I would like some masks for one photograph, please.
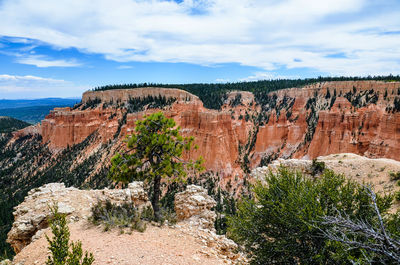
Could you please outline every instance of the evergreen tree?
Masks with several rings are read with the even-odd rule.
[[[159,203],[161,192],[161,179],[166,178],[173,181],[182,181],[187,175],[187,170],[202,170],[202,157],[197,160],[182,161],[181,157],[184,151],[188,151],[192,148],[194,137],[182,137],[179,133],[179,127],[176,128],[176,124],[174,120],[165,117],[162,112],[158,112],[146,117],[142,120],[136,122],[135,133],[128,137],[127,142],[128,150],[123,154],[118,153],[111,159],[112,165],[109,176],[115,181],[119,181],[126,183],[136,180],[146,180],[152,183],[153,193],[151,201],[153,206],[154,216],[157,221],[161,220],[161,216]]]
[[[69,243],[70,235],[69,228],[68,228],[65,215],[58,212],[58,206],[56,205],[51,207],[50,207],[53,217],[49,220],[51,229],[53,234],[53,238],[51,240],[46,234],[46,238],[49,244],[49,249],[51,253],[51,256],[48,256],[47,265],[90,265],[94,262],[94,258],[92,253],[85,252],[85,256],[83,258],[82,245],[80,241],[76,242]],[[69,250],[71,247],[72,251]]]
[[[238,205],[237,214],[229,218],[228,227],[229,234],[237,241],[243,244],[251,259],[251,264],[353,264],[369,264],[366,260],[381,258],[375,253],[371,253],[361,247],[348,248],[346,244],[326,238],[323,231],[327,231],[332,226],[321,224],[325,216],[344,216],[353,221],[363,220],[370,224],[376,224],[377,215],[368,192],[366,188],[346,179],[343,175],[337,175],[333,171],[325,170],[321,177],[315,178],[308,177],[281,167],[275,175],[271,173],[265,178],[266,184],[259,183],[254,186],[254,198],[244,198]],[[392,196],[377,196],[376,203],[380,213],[388,220],[393,220],[388,213],[392,200]],[[360,242],[366,242],[375,243],[374,238],[348,235],[350,239]],[[388,230],[395,232],[399,230],[399,223],[392,222],[388,226]]]

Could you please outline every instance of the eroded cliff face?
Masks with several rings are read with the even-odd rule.
[[[331,111],[321,111],[317,127],[312,141],[307,151],[309,158],[336,153],[352,153],[364,155],[368,157],[375,158],[385,157],[400,160],[400,113],[387,113],[383,107],[372,104],[366,107],[360,108],[355,111],[352,109],[350,103],[344,98],[339,98],[336,102]],[[302,156],[299,153],[298,157]]]
[[[194,158],[200,155],[205,159],[206,169],[221,173],[223,177],[243,176],[243,172],[279,157],[309,158],[336,153],[350,152],[371,157],[384,157],[400,160],[400,112],[395,110],[394,101],[400,97],[400,82],[359,81],[343,81],[318,83],[301,88],[286,89],[270,93],[266,99],[255,98],[251,92],[231,92],[227,97],[225,104],[220,111],[205,109],[198,97],[182,90],[155,88],[125,90],[91,91],[83,94],[82,105],[74,109],[63,108],[52,111],[35,131],[42,135],[43,143],[47,143],[51,150],[57,151],[82,142],[91,134],[97,133],[93,146],[112,142],[114,151],[123,147],[122,141],[134,128],[135,121],[150,113],[161,110],[169,117],[174,118],[184,135],[194,136],[199,149],[187,154],[185,158]],[[128,105],[132,98],[144,98],[148,96],[170,98],[175,99],[172,103],[152,108],[145,107],[140,111],[130,112]],[[102,157],[101,163],[107,163],[111,153]],[[20,136],[25,131],[19,131]]]
[[[90,91],[84,92],[82,98],[82,102],[85,103],[89,101],[93,101],[99,99],[104,102],[125,102],[132,98],[139,98],[149,96],[155,97],[160,95],[169,98],[174,98],[180,101],[193,101],[198,100],[198,97],[194,95],[183,90],[178,89],[174,89],[153,87],[143,87],[145,88],[129,89],[119,89],[100,91]]]

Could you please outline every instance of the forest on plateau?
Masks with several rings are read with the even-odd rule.
[[[261,100],[267,96],[271,92],[287,88],[300,87],[318,82],[341,81],[366,81],[370,80],[391,82],[394,81],[400,81],[400,76],[388,75],[390,76],[347,77],[324,77],[300,79],[288,79],[264,80],[249,82],[221,83],[205,83],[183,84],[157,84],[159,83],[119,84],[102,86],[93,88],[93,91],[100,91],[116,89],[129,89],[143,87],[152,87],[175,88],[182,89],[199,97],[206,108],[220,110],[226,97],[226,93],[230,91],[245,91],[254,92],[256,102],[262,106]]]

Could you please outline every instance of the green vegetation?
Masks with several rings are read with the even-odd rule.
[[[389,172],[390,180],[394,181],[396,180],[400,180],[400,171],[398,172]]]
[[[379,96],[379,92],[376,92],[372,89],[359,92],[358,93],[355,87],[353,87],[353,90],[348,92],[344,95],[345,99],[346,97],[352,105],[353,106],[357,108],[365,107],[369,104],[375,104],[378,100]],[[387,95],[387,90],[386,92],[386,97]]]
[[[394,104],[393,111],[395,112],[399,112],[400,110],[400,98],[398,97],[397,96],[394,100]]]
[[[15,119],[10,117],[6,117],[0,116],[0,133],[7,133],[15,131],[26,127],[30,125],[30,124],[20,120]]]
[[[176,88],[184,90],[198,96],[202,100],[205,107],[212,109],[220,109],[226,99],[226,93],[230,91],[249,91],[254,93],[257,103],[262,106],[269,101],[268,94],[271,92],[286,88],[299,87],[318,82],[333,81],[349,81],[368,80],[391,81],[400,81],[400,76],[390,76],[346,77],[324,77],[305,79],[297,79],[293,80],[289,79],[269,80],[265,80],[252,82],[247,82],[207,84],[156,84],[152,83],[132,84],[109,85],[95,88],[92,90],[99,91],[115,89],[126,89],[142,87],[155,87]]]
[[[54,156],[48,149],[46,145],[42,145],[40,136],[24,136],[11,145],[6,145],[11,136],[7,134],[0,137],[0,251],[5,258],[12,256],[12,251],[5,241],[6,235],[10,228],[13,220],[12,209],[23,200],[29,190],[50,182],[65,182],[67,186],[86,188],[100,188],[113,185],[107,177],[109,169],[107,165],[100,169],[96,168],[98,160],[110,154],[115,138],[101,146],[84,159],[81,155],[98,136],[96,131],[80,144],[69,147]],[[277,80],[220,84],[185,84],[181,85],[145,84],[119,85],[102,87],[95,90],[152,86],[178,88],[185,90],[200,97],[206,108],[220,109],[230,91],[252,91],[255,95],[255,103],[261,107],[261,113],[247,112],[240,117],[254,125],[249,134],[248,141],[240,146],[240,161],[244,171],[249,172],[249,165],[259,126],[266,124],[275,111],[277,117],[285,109],[287,119],[297,119],[290,114],[295,99],[288,96],[278,97],[273,91],[293,87],[299,87],[316,82],[329,81],[366,80],[400,81],[400,76],[390,77],[344,78],[320,78],[300,80]],[[158,160],[157,153],[147,162],[144,157],[154,151],[151,147],[153,143],[162,144],[161,150],[174,153],[177,149],[161,134],[153,133],[141,146],[141,152],[137,157],[129,151],[114,159],[114,170],[120,166],[121,171],[115,179],[122,181],[136,179],[145,179],[152,184],[149,193],[153,204],[158,205],[156,198],[161,197],[159,189],[167,189],[165,196],[160,199],[159,216],[161,221],[166,218],[173,219],[173,201],[175,193],[184,189],[186,183],[180,181],[186,177],[185,170],[180,171],[181,167],[174,164],[180,162],[180,155],[166,155],[173,157],[172,163],[161,163],[162,168],[145,167]],[[343,245],[324,239],[317,241],[312,237],[316,234],[321,235],[310,221],[322,221],[322,214],[334,215],[337,200],[333,199],[324,205],[317,201],[317,205],[305,206],[305,199],[299,199],[299,208],[303,213],[290,212],[295,209],[288,206],[289,211],[285,220],[289,222],[293,216],[300,216],[296,226],[286,223],[278,225],[285,231],[293,232],[293,236],[285,240],[295,245],[303,243],[300,249],[310,250],[311,264],[326,261],[330,258],[335,261],[344,261]],[[237,202],[233,195],[242,194],[248,195],[245,188],[240,192],[229,182],[223,190],[216,184],[220,182],[220,176],[207,173],[198,178],[188,178],[187,183],[200,185],[206,188],[208,192],[217,202],[215,209],[217,216],[215,226],[219,234],[226,233],[228,216],[237,214]],[[332,107],[336,98],[336,90],[331,90],[325,95],[316,94],[307,102],[306,107],[309,111],[307,118],[308,130],[305,141],[311,141],[318,121],[318,110]],[[163,109],[173,103],[175,99],[162,97],[146,97],[142,99],[132,99],[125,103],[115,102],[118,107],[125,107],[127,111],[118,122],[118,129],[114,138],[118,137],[127,118],[127,113],[138,111],[151,107]],[[352,198],[357,206],[361,200],[368,201],[367,195],[356,195],[340,187],[334,185],[330,188],[325,186],[326,191],[320,192],[313,188],[300,188],[303,194],[289,193],[283,196],[306,196],[308,192],[319,194],[318,199],[331,197],[343,199],[346,203]],[[380,95],[371,90],[358,93],[355,88],[345,95],[354,107],[360,107],[377,101]],[[41,106],[45,111],[33,108],[21,110],[22,115],[33,122],[39,121],[52,109],[58,106]],[[376,221],[372,211],[367,217],[357,215],[355,210],[346,204],[341,206],[352,219],[355,215],[368,221]],[[385,226],[397,227],[393,218],[388,216],[381,205],[383,199],[379,198],[378,203],[385,216]],[[260,164],[265,165],[277,157],[284,144],[278,150],[262,158]],[[314,162],[312,172],[326,176],[323,165]],[[349,252],[354,260],[359,259],[364,252],[360,250],[353,250]],[[394,97],[394,106],[389,108],[394,111],[400,111],[400,97]],[[228,103],[232,106],[241,105],[241,95],[239,94]],[[183,139],[178,146],[178,153],[185,149],[190,140]],[[161,182],[155,176],[161,172],[161,176],[169,180],[173,171],[173,182]],[[96,99],[81,108],[93,108],[101,103]],[[128,148],[139,149],[134,143],[133,137],[127,140]],[[182,164],[190,170],[197,166],[195,161],[189,161],[193,164]],[[297,234],[301,236],[298,242],[290,242]],[[249,187],[246,178],[241,183],[245,187]],[[313,180],[313,185],[322,186],[317,180]],[[7,111],[19,113],[19,108]],[[310,206],[312,210],[319,209],[315,214],[309,211]],[[246,197],[240,205],[251,200]],[[178,137],[171,133],[170,137],[176,140]],[[286,217],[286,212],[275,210]],[[400,201],[400,191],[395,196]],[[142,122],[143,134],[146,125]],[[152,128],[152,121],[147,126]],[[393,173],[399,180],[398,173]],[[112,217],[108,222],[113,224]],[[300,229],[298,233],[293,227]],[[357,192],[363,189],[356,188]],[[394,231],[393,227],[387,230]],[[114,104],[110,102],[103,105]],[[281,202],[275,197],[276,202]]]
[[[161,209],[169,223],[175,223],[174,208],[174,201],[176,193],[184,191],[187,185],[197,185],[206,189],[209,196],[211,196],[217,203],[213,210],[216,212],[217,216],[216,220],[214,224],[217,234],[225,234],[227,227],[227,216],[236,213],[236,204],[237,200],[234,195],[239,193],[244,196],[248,194],[246,190],[248,187],[248,183],[245,177],[242,182],[238,179],[234,180],[241,186],[240,192],[228,185],[224,189],[219,186],[221,179],[219,175],[210,171],[199,174],[201,176],[189,176],[185,182],[181,182],[163,183],[166,190],[165,195],[160,199]]]
[[[400,191],[397,191],[395,194],[395,199],[398,201],[400,201]]]
[[[317,161],[317,159],[313,159],[312,161],[311,168],[311,175],[314,176],[320,174],[324,172],[326,168],[325,162],[321,161]]]
[[[231,107],[235,107],[241,105],[239,104],[243,104],[241,102],[242,96],[239,92],[232,101],[231,99],[231,102],[229,104]]]
[[[118,227],[121,229],[128,228],[142,232],[144,232],[146,228],[146,224],[143,219],[150,221],[150,218],[138,211],[138,209],[131,203],[124,203],[121,205],[117,205],[109,201],[103,202],[98,201],[98,203],[91,208],[92,214],[90,221],[96,225],[104,224],[104,230],[108,230],[112,227]]]
[[[337,218],[342,217],[355,223],[359,221],[370,225],[374,231],[382,231],[379,221],[379,216],[372,205],[374,201],[370,195],[367,188],[345,179],[343,175],[338,175],[326,169],[320,178],[310,178],[281,167],[276,174],[270,174],[265,177],[266,185],[259,183],[254,186],[253,190],[255,198],[244,198],[238,205],[237,214],[229,219],[228,233],[235,240],[244,246],[251,259],[251,264],[351,264],[377,264],[384,260],[388,264],[397,264],[394,260],[378,251],[372,251],[368,246],[375,244],[389,247],[380,239],[350,231],[345,234],[350,241],[360,243],[360,245],[349,248],[348,242],[343,242],[327,237],[327,235],[339,235],[343,227],[327,222],[332,217]],[[396,222],[400,214],[394,215],[387,214],[393,198],[389,196],[377,196],[376,203],[380,213],[384,216],[385,231],[398,241],[400,222]]]
[[[159,95],[158,97],[148,96],[147,96],[143,98],[131,98],[129,99],[127,108],[129,113],[141,111],[143,111],[145,107],[150,108],[158,108],[162,109],[167,106],[169,106],[175,102],[177,98],[167,98],[164,96]]]
[[[96,98],[92,100],[92,99],[87,100],[84,104],[83,102],[82,105],[81,109],[83,110],[87,109],[91,109],[95,108],[101,103],[101,99],[100,98]],[[79,105],[74,106],[74,108],[76,108],[82,104],[77,104]]]
[[[14,219],[12,214],[14,205],[15,206],[22,202],[24,198],[30,190],[51,182],[63,182],[68,186],[73,186],[83,188],[98,188],[111,187],[111,182],[107,177],[109,168],[106,164],[100,169],[96,167],[99,160],[105,154],[110,153],[112,143],[103,144],[99,149],[83,159],[81,157],[83,150],[95,140],[98,134],[94,133],[81,143],[67,148],[59,153],[55,156],[47,147],[47,145],[43,145],[41,137],[38,135],[22,137],[10,145],[6,145],[12,136],[8,134],[0,137],[0,252],[6,258],[12,258],[13,252],[11,248],[5,241]]]
[[[309,99],[306,104],[306,110],[310,109],[310,111],[307,116],[306,118],[307,126],[308,124],[307,130],[304,141],[304,143],[311,142],[312,139],[315,132],[316,127],[318,123],[319,115],[317,107],[317,95],[314,95],[314,97]]]
[[[46,235],[46,238],[49,244],[49,250],[51,254],[48,258],[46,265],[90,265],[94,262],[94,258],[93,254],[86,251],[84,257],[82,250],[82,245],[81,241],[69,243],[70,235],[69,229],[67,225],[66,216],[58,212],[58,207],[59,206],[55,205],[50,207],[52,214],[52,216],[49,221],[53,236],[51,239]]]
[[[128,150],[124,153],[115,155],[111,161],[112,165],[109,177],[115,181],[126,183],[136,180],[145,180],[152,183],[152,197],[151,202],[153,207],[155,220],[159,221],[162,219],[159,202],[161,194],[161,179],[164,178],[168,181],[183,181],[187,174],[187,170],[202,170],[202,158],[195,161],[190,160],[186,162],[181,159],[183,151],[189,151],[193,145],[194,137],[182,137],[179,133],[179,127],[175,129],[176,125],[175,120],[166,118],[163,113],[159,112],[150,115],[136,122],[135,133],[128,137],[127,142],[127,146]]]

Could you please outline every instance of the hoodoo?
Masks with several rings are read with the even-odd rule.
[[[318,83],[299,88],[283,89],[268,94],[270,102],[259,102],[251,92],[239,91],[228,93],[221,110],[206,109],[198,97],[180,89],[162,88],[153,88],[121,89],[84,92],[82,103],[74,108],[59,108],[54,110],[42,121],[41,128],[35,130],[41,133],[43,144],[47,144],[51,150],[56,151],[81,143],[92,134],[98,134],[93,144],[104,143],[117,139],[115,144],[119,144],[132,130],[137,119],[160,109],[169,117],[174,118],[184,134],[194,136],[199,149],[194,151],[194,156],[201,155],[206,160],[206,169],[221,173],[224,177],[241,175],[246,168],[253,168],[269,160],[280,157],[287,158],[313,158],[334,153],[349,152],[372,157],[383,157],[400,160],[400,113],[392,107],[397,98],[400,86],[400,82],[364,81],[340,81]],[[23,131],[30,131],[29,126],[16,135],[24,135]],[[150,102],[159,99],[158,105]]]

